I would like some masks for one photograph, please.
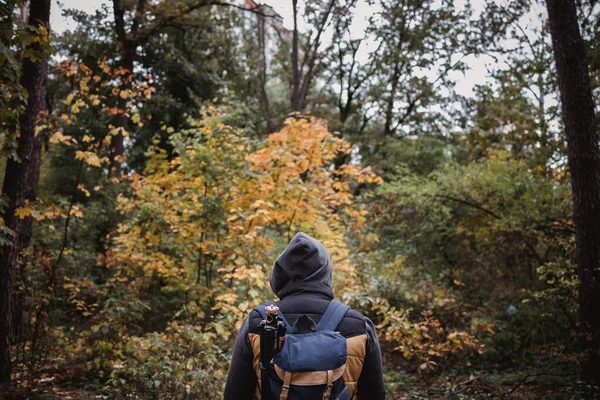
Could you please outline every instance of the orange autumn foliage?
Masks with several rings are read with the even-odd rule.
[[[164,150],[154,147],[144,175],[134,174],[130,176],[132,194],[119,198],[120,210],[126,216],[115,238],[117,270],[113,281],[126,280],[131,291],[143,290],[159,281],[163,291],[184,292],[188,302],[182,306],[180,317],[190,323],[209,322],[209,329],[228,338],[252,306],[273,297],[267,284],[268,275],[273,261],[294,233],[301,230],[319,238],[329,249],[334,264],[336,292],[338,296],[356,289],[356,272],[349,258],[345,239],[350,233],[359,234],[365,223],[366,210],[353,202],[352,182],[382,182],[370,170],[351,165],[336,169],[332,167],[335,156],[340,152],[349,152],[352,146],[328,132],[325,123],[314,118],[289,120],[281,131],[270,135],[264,144],[248,139],[244,132],[225,123],[226,115],[213,109],[210,117],[191,122],[192,129],[171,135],[175,155],[170,160]]]

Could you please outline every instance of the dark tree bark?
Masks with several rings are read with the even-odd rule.
[[[45,108],[48,68],[48,57],[41,46],[35,42],[28,46],[41,54],[41,58],[35,61],[25,58],[22,64],[22,76],[21,83],[28,93],[27,107],[20,118],[20,133],[17,152],[19,160],[8,159],[2,191],[10,202],[3,216],[5,225],[14,232],[12,246],[4,246],[0,255],[0,383],[9,383],[11,376],[11,342],[15,321],[13,317],[18,310],[13,310],[14,282],[16,268],[21,250],[29,245],[32,234],[32,217],[27,217],[22,219],[15,215],[15,210],[24,205],[26,200],[32,203],[37,199],[42,142],[42,135],[36,135],[36,127]],[[30,0],[29,24],[38,28],[43,26],[49,29],[51,0]]]
[[[125,26],[125,8],[122,0],[113,0],[113,10],[115,21],[115,26],[119,48],[121,67],[127,72],[122,77],[120,90],[124,91],[132,89],[134,61],[137,56],[137,47],[140,43],[140,38],[138,34],[146,4],[146,0],[139,0],[136,11],[130,34],[127,33]],[[112,139],[109,155],[110,161],[110,173],[118,177],[121,175],[122,157],[124,153],[124,136],[121,130],[126,130],[128,121],[125,115],[125,111],[128,99],[119,96],[117,102],[118,113],[114,117],[112,123],[115,128],[120,128],[120,131]]]
[[[292,61],[292,72],[293,74],[291,100],[292,110],[296,111],[300,111],[300,105],[297,104],[298,102],[297,98],[299,97],[300,81],[300,73],[298,63],[299,42],[298,23],[297,19],[298,17],[298,9],[297,0],[292,0],[293,10],[293,25],[294,23],[292,38],[292,53],[291,57]]]
[[[337,102],[339,121],[339,129],[343,132],[346,122],[355,109],[356,103],[360,100],[361,94],[361,90],[369,77],[370,73],[366,71],[361,73],[361,69],[357,55],[363,39],[353,40],[350,36],[345,37],[344,32],[351,32],[350,25],[352,19],[345,19],[341,18],[336,21],[335,34],[333,39],[337,52],[337,64],[335,72],[340,87]],[[356,1],[347,2],[345,13],[350,13],[352,8],[356,5]]]
[[[579,295],[579,310],[580,328],[584,336],[587,357],[582,364],[582,379],[589,381],[600,382],[600,157],[599,138],[596,130],[594,104],[592,95],[587,61],[577,19],[576,6],[574,0],[546,0],[561,99],[563,119],[567,136],[568,158],[572,184],[574,205],[574,218],[576,238],[576,257],[580,282]]]
[[[266,121],[268,133],[274,132],[276,128],[276,125],[272,115],[269,98],[266,90],[267,80],[266,39],[267,33],[266,26],[265,15],[257,13],[258,35],[259,50],[260,54],[259,71],[259,78],[261,87],[260,100],[263,110],[263,114]],[[262,6],[259,6],[257,10],[262,11]]]
[[[319,51],[321,43],[321,37],[329,22],[336,0],[330,0],[321,14],[315,27],[316,34],[314,38],[308,37],[306,43],[302,63],[299,62],[299,51],[298,14],[298,4],[297,0],[292,0],[294,28],[292,35],[292,55],[291,53],[293,75],[291,97],[291,104],[292,110],[300,112],[306,110],[308,93],[314,78],[321,67],[322,56]]]
[[[384,134],[387,136],[392,134],[396,131],[393,127],[394,111],[395,96],[397,91],[400,78],[400,72],[401,66],[400,62],[397,62],[394,69],[391,81],[391,89],[389,94],[389,98],[386,105],[385,117]]]

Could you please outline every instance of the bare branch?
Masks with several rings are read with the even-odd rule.
[[[501,219],[502,217],[488,209],[480,205],[467,200],[462,199],[447,195],[435,195],[432,197],[436,198],[440,198],[449,200],[460,203],[479,210],[487,214],[492,216],[497,219]]]
[[[170,26],[173,22],[194,11],[204,7],[215,6],[226,7],[230,7],[244,11],[260,15],[266,18],[272,18],[272,16],[263,13],[257,9],[247,8],[231,3],[219,1],[207,0],[199,0],[188,5],[188,7],[180,12],[163,18],[150,27],[144,32],[140,33],[139,40],[142,41],[157,31],[166,27]],[[122,0],[114,0],[119,2]]]

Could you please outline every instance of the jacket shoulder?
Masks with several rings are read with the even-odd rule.
[[[367,318],[359,312],[353,309],[349,309],[344,318],[340,324],[337,329],[343,336],[348,337],[356,336],[360,335],[367,334]]]
[[[262,318],[259,312],[255,309],[253,309],[248,316],[248,333],[253,333],[257,334],[259,332],[258,330],[258,326],[262,319]]]

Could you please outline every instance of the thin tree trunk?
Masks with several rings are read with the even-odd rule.
[[[394,130],[392,126],[393,122],[394,112],[394,106],[396,93],[400,79],[400,64],[401,63],[397,62],[394,68],[394,72],[392,78],[390,96],[386,105],[385,118],[384,131],[384,135],[388,136],[394,133]]]
[[[587,358],[583,361],[581,373],[583,380],[600,382],[600,157],[599,138],[596,130],[594,104],[591,89],[587,61],[577,19],[576,6],[573,0],[547,0],[550,29],[561,97],[563,119],[567,136],[568,156],[574,200],[574,219],[576,235],[576,257],[580,282],[579,295],[579,310],[580,328],[584,336]]]
[[[119,45],[120,61],[121,66],[126,72],[121,78],[121,84],[120,91],[126,91],[132,88],[133,76],[134,61],[137,55],[136,48],[138,44],[136,40],[132,39],[126,30],[125,25],[125,7],[122,0],[113,0],[113,11],[115,22],[115,28]],[[110,163],[110,173],[118,177],[120,176],[122,168],[122,157],[124,154],[124,136],[121,130],[126,130],[127,124],[127,118],[125,115],[125,109],[129,99],[119,96],[117,102],[118,113],[114,117],[112,123],[113,127],[121,129],[112,139],[109,155]],[[139,28],[138,16],[142,14],[145,1],[140,1],[138,5],[142,7],[138,12],[132,28],[136,33]]]
[[[258,34],[259,52],[260,50],[259,76],[261,88],[260,99],[262,105],[263,111],[267,126],[268,133],[271,133],[275,131],[276,127],[272,116],[270,103],[266,89],[267,82],[267,77],[266,72],[267,68],[266,51],[266,23],[264,15],[257,13]]]
[[[118,113],[113,118],[112,125],[116,128],[121,128],[118,133],[112,137],[111,146],[109,154],[110,164],[110,174],[120,178],[122,166],[124,151],[124,137],[123,130],[127,131],[127,125],[128,121],[125,112],[129,99],[119,96],[117,102]],[[133,61],[135,57],[135,48],[125,47],[121,54],[123,68],[128,71],[122,78],[122,83],[120,87],[120,91],[127,91],[132,88],[133,76]]]
[[[28,9],[27,10],[27,5],[25,2],[20,5],[20,17],[19,21],[22,23],[26,23],[27,19]],[[25,47],[26,49],[25,43],[21,43],[20,48],[19,56],[18,61],[22,62],[24,57],[25,51]]]
[[[314,41],[306,43],[302,64],[298,66],[299,44],[299,37],[297,19],[298,15],[297,0],[293,0],[294,29],[293,31],[292,56],[293,82],[291,98],[292,111],[303,112],[307,106],[307,98],[311,85],[319,67],[317,64],[322,60],[319,54],[319,47],[321,43],[321,36],[327,25],[328,21],[337,0],[330,0],[315,26],[316,32]]]
[[[35,51],[40,52],[42,57],[35,62],[27,58],[23,59],[21,84],[28,92],[27,108],[20,118],[20,133],[17,152],[19,160],[8,159],[2,193],[7,196],[10,202],[3,216],[5,225],[14,232],[12,246],[4,246],[0,255],[0,383],[10,383],[11,367],[11,337],[14,330],[14,313],[19,311],[13,309],[14,279],[19,253],[30,244],[32,233],[32,217],[27,217],[22,219],[15,215],[15,209],[24,206],[26,200],[32,203],[37,199],[42,142],[42,135],[36,135],[36,127],[43,111],[45,110],[45,103],[48,69],[48,57],[36,41],[29,45]],[[49,28],[51,0],[30,0],[29,25]]]
[[[299,40],[298,35],[298,25],[297,21],[298,15],[298,7],[297,0],[292,0],[293,8],[293,25],[294,23],[292,42],[292,67],[293,77],[291,99],[291,105],[293,111],[300,111],[301,107],[298,100],[300,89],[300,72],[298,62],[298,44]]]

